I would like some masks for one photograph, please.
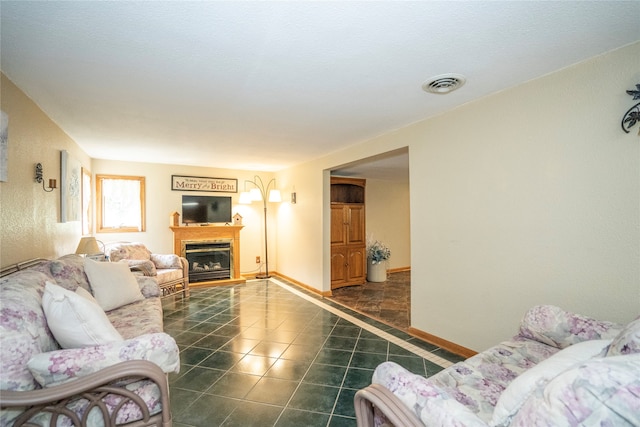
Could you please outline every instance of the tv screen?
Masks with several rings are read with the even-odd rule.
[[[232,201],[231,197],[219,196],[200,196],[182,195],[182,220],[184,224],[197,223],[230,223],[232,220]]]

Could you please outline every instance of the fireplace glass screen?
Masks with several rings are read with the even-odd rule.
[[[193,283],[198,282],[218,280],[231,278],[231,242],[227,241],[217,241],[205,242],[200,241],[196,242],[186,242],[184,246],[184,255],[189,262],[189,281]]]

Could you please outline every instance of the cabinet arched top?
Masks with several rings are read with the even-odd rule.
[[[365,190],[366,180],[364,179],[340,177],[331,177],[331,203],[356,203],[365,204]]]

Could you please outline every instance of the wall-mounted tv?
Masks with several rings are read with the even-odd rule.
[[[232,220],[232,198],[227,196],[200,196],[182,195],[182,222],[186,224],[223,223],[230,223]]]

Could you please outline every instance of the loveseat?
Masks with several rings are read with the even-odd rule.
[[[381,363],[374,372],[371,385],[357,392],[354,399],[358,427],[377,425],[416,426],[465,426],[469,427],[492,426],[640,426],[640,317],[625,326],[573,314],[554,306],[535,306],[526,313],[515,337],[426,378],[414,374],[392,362]]]
[[[123,262],[127,263],[134,274],[138,275],[142,275],[154,278],[157,282],[162,292],[163,296],[168,296],[181,293],[183,297],[189,296],[189,265],[187,259],[173,254],[160,254],[152,253],[143,243],[133,242],[115,242],[113,243],[108,243],[105,248],[106,254],[112,262]]]
[[[67,255],[58,259],[27,263],[9,270],[19,270],[0,278],[0,426],[37,425],[76,426],[84,425],[97,426],[106,425],[171,426],[171,417],[168,390],[167,373],[179,371],[179,350],[174,339],[163,331],[161,293],[156,281],[146,276],[134,276],[125,264],[90,261],[76,255]]]

